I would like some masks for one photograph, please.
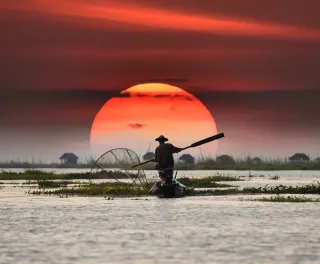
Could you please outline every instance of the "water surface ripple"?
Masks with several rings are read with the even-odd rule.
[[[239,201],[234,196],[226,197],[193,197],[169,200],[153,198],[123,199],[106,200],[102,197],[89,198],[85,197],[74,197],[64,198],[26,195],[21,188],[6,187],[0,190],[0,263],[58,263],[62,264],[79,263],[320,263],[320,234],[319,230],[320,218],[319,203],[270,203]]]

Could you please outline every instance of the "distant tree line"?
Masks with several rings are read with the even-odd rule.
[[[273,158],[251,157],[250,155],[242,157],[235,157],[225,154],[214,157],[198,157],[196,158],[190,154],[185,153],[177,157],[176,168],[179,169],[217,169],[221,170],[225,169],[238,170],[284,170],[288,169],[313,170],[320,170],[320,157],[312,158],[308,155],[304,153],[297,153],[287,158],[282,159],[278,158]],[[90,157],[83,162],[78,162],[78,157],[71,153],[64,153],[60,158],[59,162],[37,162],[17,161],[13,160],[4,162],[0,162],[0,168],[79,168],[91,168],[95,161],[94,157]],[[142,158],[142,160],[149,160],[154,158],[154,152],[147,152]],[[144,165],[144,169],[154,169],[154,163]]]

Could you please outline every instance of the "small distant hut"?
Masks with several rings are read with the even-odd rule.
[[[188,154],[184,154],[179,158],[179,162],[180,161],[187,164],[193,164],[195,163],[195,159],[192,155]]]
[[[155,158],[155,154],[152,152],[148,152],[143,156],[143,160],[145,161],[150,160]]]
[[[78,160],[78,157],[73,153],[65,153],[59,158],[61,162],[61,164],[73,165],[71,164],[77,164]]]
[[[221,155],[216,158],[216,162],[221,164],[224,165],[231,165],[235,164],[235,162],[233,158],[234,157],[232,157],[228,155]]]
[[[261,158],[257,157],[254,157],[251,162],[254,164],[260,164],[262,162]]]
[[[302,153],[297,153],[293,155],[294,156],[289,157],[289,160],[292,162],[306,162],[310,161],[310,159],[306,154]]]

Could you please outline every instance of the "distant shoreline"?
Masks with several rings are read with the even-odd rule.
[[[248,164],[242,163],[229,165],[217,164],[183,164],[179,163],[175,165],[175,170],[223,170],[254,171],[276,171],[297,170],[320,170],[320,163],[309,163],[286,163],[274,164],[270,163],[266,164]],[[27,170],[46,169],[91,169],[92,165],[85,164],[71,165],[44,164],[43,164],[0,164],[0,170],[11,169],[23,169]],[[154,164],[147,164],[142,166],[144,170],[155,170]]]

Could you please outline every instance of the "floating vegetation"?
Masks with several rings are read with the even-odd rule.
[[[14,187],[21,185],[19,184],[24,185],[29,185],[29,183],[27,182],[22,182],[24,183],[15,182],[8,181],[4,182],[0,182],[0,185],[14,185]],[[22,187],[24,186],[19,186]]]
[[[234,186],[227,184],[220,184],[215,182],[217,181],[221,181],[221,176],[212,176],[214,177],[196,178],[189,178],[183,177],[185,178],[179,178],[178,181],[184,185],[188,187],[199,188],[217,188],[234,187]],[[231,181],[231,178],[232,177],[223,177],[227,179],[224,181]],[[238,180],[239,179],[233,178],[232,179],[234,181]],[[216,177],[218,177],[218,180],[216,180]]]
[[[233,188],[229,189],[220,189],[222,190],[216,189],[214,190],[210,189],[202,190],[196,189],[198,190],[191,189],[187,189],[186,194],[186,196],[217,196],[228,195],[232,195],[241,194],[241,190],[240,190],[236,188]]]
[[[317,184],[308,184],[308,185],[292,187],[292,186],[279,185],[275,187],[268,187],[268,184],[264,187],[254,188],[255,187],[247,188],[243,188],[242,193],[247,194],[265,194],[263,193],[272,194],[320,194],[320,182],[317,182]]]
[[[137,196],[148,195],[150,189],[152,184],[151,183],[144,187],[124,182],[104,182],[102,183],[94,183],[82,184],[68,188],[62,188],[55,190],[45,190],[29,191],[28,194],[41,195],[39,194],[46,195],[58,195],[71,196],[75,195],[82,196],[104,196],[111,195],[124,197],[128,196]]]
[[[145,196],[150,195],[149,190],[141,188],[131,186],[113,187],[106,187],[94,186],[85,186],[78,188],[64,188],[56,190],[50,191],[46,190],[32,191],[27,192],[30,194],[37,195],[66,195],[73,196],[71,195],[84,196],[104,196],[111,195],[120,197],[141,196]],[[222,195],[232,195],[242,193],[237,189],[212,190],[196,190],[188,188],[185,194],[187,196],[199,196]]]
[[[150,182],[143,186],[125,182],[104,182],[102,183],[92,183],[82,184],[75,186],[71,188],[61,188],[57,190],[44,190],[30,191],[27,193],[38,195],[42,194],[45,195],[64,195],[95,196],[104,196],[108,195],[121,196],[143,196],[150,195],[149,191],[154,183]],[[203,181],[198,181],[202,179],[194,179],[182,178],[185,180],[179,180],[182,184],[187,183],[187,189],[186,196],[207,195],[218,195],[235,194],[241,192],[237,189],[217,190],[210,190],[212,189],[204,190],[194,190],[194,188],[212,188],[213,185],[215,188],[230,187],[230,185],[222,184],[215,183],[211,181],[208,181],[208,178]],[[50,182],[48,185],[55,184]],[[55,186],[51,188],[56,188]]]
[[[31,191],[27,192],[32,194],[59,195],[74,195],[97,196],[106,196],[110,195],[119,196],[137,196],[150,195],[149,191],[154,182],[144,184],[143,186],[136,182],[135,184],[126,182],[114,181],[98,183],[88,182],[70,181],[76,179],[119,179],[127,178],[127,174],[120,171],[110,171],[94,173],[78,173],[58,174],[36,170],[27,170],[23,172],[8,172],[4,171],[0,172],[0,180],[27,180],[19,186],[31,185],[38,186],[40,190]],[[187,186],[186,196],[209,195],[225,195],[248,194],[252,195],[257,194],[320,194],[320,182],[315,183],[302,186],[290,186],[280,185],[273,187],[267,185],[263,187],[246,187],[242,189],[225,183],[217,183],[221,181],[225,182],[230,181],[243,181],[243,179],[222,174],[218,174],[213,176],[201,178],[191,178],[183,177],[178,179],[180,183]],[[20,185],[12,182],[0,182],[1,185],[10,184]],[[45,190],[49,188],[55,188],[58,190]],[[225,189],[209,189],[211,188],[227,188]]]
[[[0,175],[0,180],[45,180],[43,179],[52,180],[62,180],[85,179],[119,179],[128,178],[127,172],[119,171],[110,171],[112,170],[98,172],[94,173],[87,172],[83,173],[74,173],[58,174],[53,172],[49,172],[37,170],[26,170],[23,172],[14,172],[1,170]],[[137,176],[134,174],[129,173],[132,178],[134,178]]]
[[[277,195],[276,196],[266,197],[259,198],[257,199],[249,200],[247,201],[252,201],[271,202],[286,202],[295,203],[314,202],[320,202],[320,199],[318,198],[314,199],[303,196],[283,196]]]
[[[235,177],[222,174],[217,173],[219,174],[213,176],[202,178],[200,179],[205,179],[210,180],[215,182],[222,181],[245,181],[242,179],[239,178],[241,177]]]
[[[102,196],[106,195],[123,196],[135,196],[150,195],[149,190],[153,183],[148,183],[148,185],[144,187],[123,182],[108,182],[106,183],[97,183],[83,184],[69,188],[61,188],[57,190],[49,191],[50,190],[29,191],[30,194],[59,195],[59,194],[66,195]],[[203,189],[206,188],[211,188],[204,185],[201,188],[195,189],[194,185],[190,185],[186,192],[186,196],[232,195],[243,194],[291,194],[320,194],[320,183],[314,184],[294,187],[281,185],[274,187],[245,188],[241,190],[237,188],[219,189]]]
[[[51,191],[49,190],[45,190],[29,191],[28,194],[41,195],[59,195],[70,196],[74,195],[83,196],[106,196],[110,195],[123,197],[138,196],[145,196],[150,195],[149,191],[153,183],[149,183],[144,187],[123,182],[106,182],[102,183],[92,183],[80,185],[76,187],[68,188],[63,188],[56,190]],[[197,196],[220,195],[228,195],[241,193],[241,191],[235,188],[230,189],[216,190],[209,189],[203,190],[199,189],[195,190],[193,185],[192,188],[187,188],[186,196]],[[220,187],[225,185],[219,184],[219,188]]]
[[[39,188],[56,188],[67,187],[68,185],[74,183],[70,181],[57,181],[42,179],[44,180],[38,180],[36,183],[38,184]]]
[[[92,173],[88,172],[80,173],[68,173],[64,174],[60,173],[60,174],[52,172],[48,172],[39,170],[26,170],[23,172],[14,172],[1,170],[0,175],[0,180],[36,180],[34,181],[41,180],[64,180],[87,179],[128,179],[127,173],[123,171],[103,171]],[[185,180],[187,181],[191,180],[194,185],[197,182],[206,182],[231,181],[244,181],[238,177],[234,177],[222,174],[218,174],[213,176],[202,178],[179,178],[179,182]],[[133,173],[129,173],[129,176],[133,178],[138,177]],[[210,187],[209,185],[205,187]]]
[[[56,190],[51,191],[43,190],[29,192],[30,194],[39,195],[67,195],[71,196],[75,195],[80,196],[107,196],[111,195],[123,197],[138,196],[145,196],[149,194],[149,191],[145,190],[146,189],[131,186],[105,187],[94,185],[87,185],[89,186],[85,186],[78,188],[64,188]]]

